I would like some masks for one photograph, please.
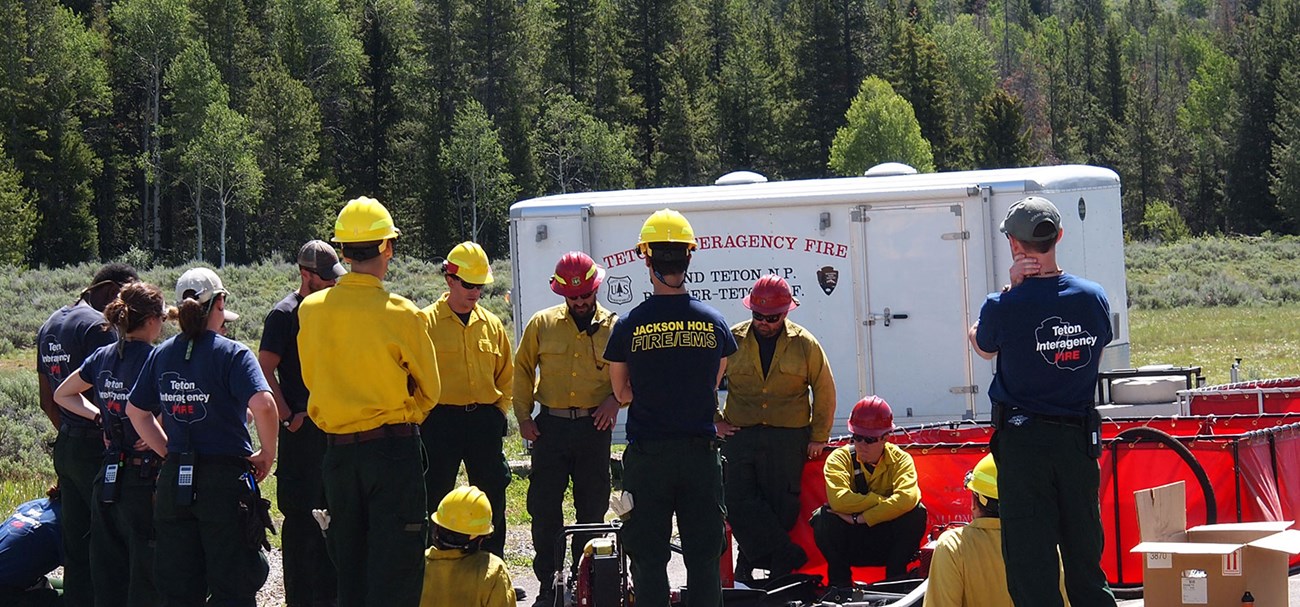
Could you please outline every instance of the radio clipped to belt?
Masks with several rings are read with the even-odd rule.
[[[193,504],[195,498],[194,483],[195,468],[197,457],[193,451],[186,451],[178,454],[178,469],[175,501],[177,506],[189,506]]]
[[[100,491],[100,503],[115,503],[118,492],[117,488],[118,474],[123,467],[123,455],[121,451],[116,449],[108,449],[104,457],[104,471]]]
[[[1094,407],[1089,408],[1085,427],[1088,437],[1088,452],[1091,457],[1095,459],[1100,459],[1102,452],[1102,437],[1101,433],[1102,419],[1099,411]]]

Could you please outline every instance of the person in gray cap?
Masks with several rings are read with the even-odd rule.
[[[285,518],[282,527],[283,575],[286,605],[290,607],[334,605],[336,601],[336,572],[311,511],[325,508],[321,466],[326,446],[324,434],[307,415],[308,391],[302,379],[297,342],[299,329],[298,308],[305,296],[333,286],[341,275],[346,273],[333,247],[322,240],[312,240],[302,246],[297,257],[300,287],[283,299],[266,315],[258,356],[258,362],[271,388],[281,422],[279,460],[276,472],[278,505]]]
[[[968,335],[975,352],[985,359],[999,359],[989,392],[996,430],[990,442],[997,469],[1004,559],[1009,593],[1017,606],[1052,607],[1064,604],[1058,587],[1062,568],[1069,602],[1076,607],[1114,606],[1115,601],[1100,564],[1104,541],[1099,510],[1100,421],[1093,398],[1102,350],[1113,338],[1108,299],[1098,284],[1064,272],[1056,262],[1056,246],[1063,234],[1059,211],[1048,199],[1032,196],[1013,203],[1000,227],[1008,238],[1013,261],[1009,271],[1010,283],[999,293],[990,294],[981,308],[979,321],[970,327]]]

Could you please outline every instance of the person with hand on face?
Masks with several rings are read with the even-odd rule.
[[[114,342],[118,337],[111,324],[106,323],[102,311],[117,295],[121,287],[139,280],[135,269],[126,264],[106,264],[95,274],[92,284],[83,290],[75,303],[62,307],[51,315],[38,331],[36,342],[39,397],[41,407],[58,432],[54,448],[54,467],[62,500],[61,525],[64,553],[64,592],[69,604],[92,605],[95,595],[90,564],[89,537],[94,506],[93,493],[94,479],[103,461],[104,447],[101,430],[96,420],[76,415],[61,408],[53,398],[53,391],[82,364],[88,355],[103,346]]]
[[[256,487],[269,473],[276,456],[277,430],[274,399],[252,352],[245,346],[215,332],[226,318],[227,292],[219,276],[207,267],[187,270],[177,281],[176,292],[181,332],[150,352],[130,393],[126,411],[136,432],[153,451],[166,457],[158,478],[154,512],[156,540],[155,562],[167,565],[155,572],[156,585],[164,604],[253,606],[270,569],[265,554],[264,508],[269,507]],[[245,422],[251,410],[261,448],[255,451]]]
[[[312,509],[325,509],[325,504],[321,465],[326,448],[325,435],[307,415],[308,391],[303,382],[297,342],[299,330],[298,309],[303,299],[315,292],[334,286],[339,277],[347,273],[340,263],[333,247],[320,240],[312,240],[302,246],[297,256],[299,287],[280,301],[266,316],[258,354],[258,362],[275,398],[280,425],[277,470],[277,504],[284,517],[281,529],[285,598],[287,607],[305,607],[334,605],[337,595],[335,567],[329,558],[324,539],[311,513]]]
[[[464,463],[469,482],[483,491],[491,502],[493,514],[493,533],[483,543],[484,549],[500,557],[504,555],[506,488],[511,480],[511,472],[504,455],[503,440],[508,428],[506,413],[512,409],[514,367],[512,349],[504,326],[498,317],[479,304],[485,286],[494,281],[486,252],[477,243],[466,241],[453,248],[442,265],[448,289],[438,301],[423,310],[431,322],[430,335],[436,348],[443,389],[439,402],[421,426],[421,434],[429,460],[425,480],[430,510],[454,488],[459,468]]]
[[[624,454],[623,496],[631,496],[632,508],[623,528],[623,543],[629,556],[638,605],[662,607],[669,605],[669,582],[666,569],[670,556],[669,542],[675,515],[690,589],[688,607],[715,607],[722,602],[720,558],[726,545],[721,461],[713,418],[718,406],[717,389],[736,344],[721,313],[687,293],[686,275],[696,243],[693,228],[683,215],[668,208],[653,213],[643,224],[636,250],[644,257],[654,293],[614,325],[604,357],[609,360],[612,387],[620,402],[631,403],[626,427],[629,445]]]
[[[500,557],[482,549],[482,543],[492,532],[492,508],[486,495],[474,486],[463,486],[452,490],[441,501],[431,519],[433,526],[432,546],[427,551],[420,607],[516,607],[516,596],[508,570]]]
[[[308,415],[326,435],[326,449],[321,468],[329,518],[322,517],[327,547],[337,570],[338,604],[344,607],[367,605],[415,607],[420,601],[427,522],[422,449],[418,429],[441,392],[441,382],[426,316],[410,300],[387,291],[383,284],[400,234],[387,209],[374,198],[361,197],[348,201],[337,217],[333,235],[351,269],[332,287],[309,294],[299,306],[298,350],[305,387],[309,390]]]
[[[821,345],[809,331],[787,319],[787,314],[799,306],[787,282],[774,274],[759,278],[741,304],[752,311],[752,319],[730,327],[739,347],[727,362],[728,396],[716,421],[718,436],[726,438],[722,450],[726,468],[725,493],[729,521],[738,543],[737,580],[750,581],[754,566],[769,569],[769,581],[787,575],[807,562],[807,554],[788,537],[799,515],[799,486],[805,461],[822,455],[833,421],[836,399],[833,375]]]
[[[144,606],[160,604],[154,584],[153,497],[161,457],[147,447],[128,419],[125,407],[131,389],[162,331],[163,323],[176,311],[168,309],[162,291],[153,285],[136,281],[123,287],[118,296],[102,312],[119,336],[118,341],[95,350],[54,392],[54,398],[67,412],[86,419],[101,419],[106,452],[92,492],[94,504],[90,534],[90,560],[97,607]],[[93,405],[84,393],[92,393]]]
[[[918,549],[927,526],[927,512],[922,504],[915,466],[912,456],[885,439],[894,430],[892,410],[882,398],[871,394],[855,404],[848,423],[852,444],[835,449],[826,460],[824,472],[828,504],[814,513],[810,521],[816,544],[827,561],[828,585],[841,590],[850,589],[853,584],[851,566],[884,566],[887,579],[897,579],[907,576],[907,566]]]
[[[1094,403],[1101,354],[1114,336],[1109,303],[1101,285],[1064,272],[1056,263],[1056,247],[1063,235],[1060,213],[1050,200],[1032,195],[1011,205],[999,229],[1007,236],[1013,263],[1009,271],[1011,282],[999,293],[989,294],[968,334],[973,350],[984,359],[998,358],[990,391],[995,431],[989,442],[1000,472],[999,491],[1003,517],[1002,535],[1007,581],[1012,599],[1020,606],[1057,607],[1063,604],[1057,585],[1062,568],[1070,602],[1077,607],[1110,607],[1116,603],[1100,564],[1104,543],[1099,506],[1100,417]]]
[[[533,442],[527,502],[528,513],[532,516],[533,568],[541,587],[535,605],[550,605],[554,598],[552,584],[555,571],[555,542],[563,524],[562,502],[571,478],[577,523],[601,523],[606,512],[611,485],[609,461],[613,428],[621,405],[613,395],[604,353],[616,316],[598,303],[598,292],[606,273],[586,253],[568,252],[558,262],[550,281],[551,291],[564,298],[564,303],[536,312],[525,327],[514,361],[514,410],[522,437]],[[587,539],[579,534],[573,540],[575,555],[584,547]],[[540,403],[540,412],[533,418],[533,401]]]

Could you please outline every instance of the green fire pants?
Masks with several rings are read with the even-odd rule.
[[[101,433],[97,428],[71,428],[66,426],[60,429],[54,447],[54,465],[60,489],[62,506],[60,521],[62,530],[64,554],[64,598],[68,605],[93,605],[95,596],[90,559],[90,537],[94,504],[93,489],[94,481],[102,463],[105,449]]]

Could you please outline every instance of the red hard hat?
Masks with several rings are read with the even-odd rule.
[[[848,422],[849,431],[856,435],[878,437],[888,433],[894,429],[892,410],[885,400],[875,395],[868,395],[855,404]]]
[[[799,303],[793,296],[788,283],[782,278],[773,274],[768,274],[758,279],[752,288],[750,294],[745,297],[742,302],[745,307],[760,314],[771,315],[785,313],[798,307]]]
[[[586,254],[582,252],[568,252],[557,263],[554,273],[550,280],[551,290],[557,294],[568,297],[584,296],[599,287],[605,276],[605,271],[601,268]]]

